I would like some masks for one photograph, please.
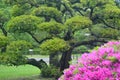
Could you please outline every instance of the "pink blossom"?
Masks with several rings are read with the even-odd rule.
[[[58,80],[120,80],[120,41],[111,41],[107,43],[102,46],[97,50],[95,52],[95,50],[90,53],[84,53],[78,60],[78,64],[72,65],[70,65],[70,67],[68,69],[64,70],[64,73],[61,79],[60,77]]]

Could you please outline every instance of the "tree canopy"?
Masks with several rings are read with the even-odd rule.
[[[42,19],[39,18],[35,16],[29,15],[20,15],[22,16],[15,17],[10,20],[7,25],[8,27],[8,29],[9,31],[14,33],[15,32],[31,32],[35,30],[36,30],[38,24],[42,22]]]

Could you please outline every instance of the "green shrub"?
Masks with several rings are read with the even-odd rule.
[[[4,54],[0,54],[0,64],[9,65],[16,65],[14,66],[25,64],[26,62],[26,57],[20,54],[14,53],[2,53]]]
[[[58,78],[62,73],[63,72],[59,72],[61,71],[57,68],[53,66],[47,66],[49,67],[45,67],[41,69],[41,76],[44,77],[53,77]]]

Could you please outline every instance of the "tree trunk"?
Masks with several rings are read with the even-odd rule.
[[[63,53],[60,61],[60,70],[62,71],[67,68],[69,67],[69,61],[71,61],[71,57],[72,51],[74,49],[70,48],[69,50]]]

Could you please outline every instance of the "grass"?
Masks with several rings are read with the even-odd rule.
[[[0,65],[0,80],[12,80],[10,79],[14,80],[14,79],[26,77],[38,75],[40,74],[40,70],[38,68],[31,65],[22,65],[17,67],[15,66],[6,66]]]
[[[54,80],[54,78],[44,78],[39,76],[40,74],[40,70],[38,68],[31,65],[26,65],[16,66],[18,67],[14,66],[6,66],[0,65],[0,80]],[[49,58],[49,55],[26,55],[27,57],[32,58]],[[73,54],[72,58],[74,55],[73,63],[76,63],[76,59],[79,58],[77,57],[81,55],[79,54]]]

